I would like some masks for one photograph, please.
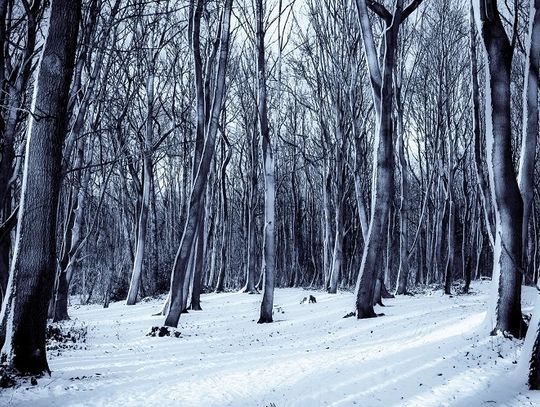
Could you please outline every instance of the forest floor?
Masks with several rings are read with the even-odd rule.
[[[70,307],[73,321],[66,326],[85,324],[88,328],[86,343],[50,353],[52,376],[39,379],[37,385],[26,384],[0,392],[0,406],[204,406],[264,407],[315,406],[535,406],[540,405],[540,394],[527,391],[512,372],[519,357],[522,341],[487,336],[482,330],[489,282],[475,284],[471,295],[447,297],[439,291],[387,300],[386,307],[377,309],[384,317],[362,321],[342,317],[352,310],[353,294],[345,292],[335,295],[299,289],[278,289],[275,295],[275,324],[257,325],[260,296],[235,293],[203,295],[202,312],[192,312],[181,317],[180,337],[147,337],[150,328],[162,324],[163,317],[151,316],[160,310],[162,302],[154,300],[130,307],[118,302],[105,309],[97,305]],[[524,310],[531,310],[534,290],[526,289],[524,293]],[[309,293],[317,297],[317,304],[300,303]]]

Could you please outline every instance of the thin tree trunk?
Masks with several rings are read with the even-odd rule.
[[[136,304],[140,286],[148,231],[148,223],[150,204],[150,198],[153,174],[152,153],[154,134],[153,128],[154,112],[154,87],[155,79],[153,71],[153,67],[151,67],[146,86],[147,100],[146,132],[144,140],[143,165],[143,183],[141,204],[138,221],[136,250],[133,267],[126,305],[132,305]]]
[[[256,0],[256,33],[257,55],[258,101],[258,118],[262,149],[265,191],[264,202],[264,230],[262,271],[264,278],[263,299],[261,304],[260,317],[258,323],[273,323],[272,311],[273,307],[276,254],[275,245],[275,175],[274,158],[268,121],[266,70],[265,47],[265,30],[263,26],[264,13],[263,0]]]
[[[530,35],[528,53],[528,68],[525,72],[524,101],[524,131],[518,180],[524,204],[522,240],[523,244],[523,264],[527,264],[527,253],[529,225],[534,197],[534,178],[535,158],[537,143],[537,137],[539,129],[538,120],[538,80],[540,57],[540,0],[535,0],[531,2],[530,15]],[[528,379],[528,385],[531,390],[540,390],[540,294],[537,294],[537,302],[529,328],[523,349],[519,367],[527,372]],[[536,286],[536,275],[533,279]],[[535,267],[533,273],[537,272]]]
[[[523,224],[522,233],[523,255],[522,254],[524,269],[528,266],[527,251],[529,240],[529,226],[532,210],[532,206],[534,198],[534,180],[535,162],[537,146],[537,139],[539,131],[538,82],[540,58],[540,0],[535,0],[530,2],[529,25],[529,47],[527,50],[527,63],[525,71],[524,98],[523,118],[524,122],[518,178],[519,186],[523,200]]]
[[[220,52],[217,75],[216,75],[214,96],[209,114],[208,126],[206,126],[204,147],[200,162],[194,170],[195,175],[190,198],[187,219],[179,249],[176,255],[171,278],[170,295],[170,306],[165,321],[165,326],[177,327],[184,301],[182,288],[188,270],[189,260],[195,237],[200,212],[203,207],[203,199],[208,179],[211,162],[214,155],[219,120],[223,106],[225,91],[225,81],[227,62],[228,62],[232,0],[226,0],[224,6],[221,25]],[[198,0],[197,8],[199,32],[203,1]],[[194,26],[198,21],[194,16]]]
[[[68,305],[69,287],[73,274],[73,266],[77,260],[73,258],[82,240],[82,229],[84,220],[86,204],[86,194],[90,179],[90,171],[87,171],[81,181],[77,191],[76,202],[76,207],[72,208],[69,215],[65,234],[62,251],[62,257],[60,261],[58,273],[58,285],[54,301],[54,310],[53,319],[55,322],[69,319],[68,310]],[[79,163],[83,163],[82,157],[84,153],[80,151],[80,158]]]
[[[400,227],[400,233],[399,250],[400,254],[399,261],[398,281],[396,294],[401,295],[408,294],[407,287],[409,272],[408,234],[408,220],[410,209],[410,192],[408,168],[408,164],[405,155],[405,147],[403,117],[403,109],[401,97],[401,90],[400,86],[396,86],[397,124],[397,130],[398,152],[400,176],[400,186],[401,192],[399,213]]]
[[[257,201],[256,197],[258,180],[257,173],[259,171],[258,150],[258,143],[257,132],[255,129],[250,136],[251,139],[249,145],[250,167],[249,184],[248,207],[248,235],[247,260],[246,264],[247,268],[246,273],[246,283],[243,291],[250,294],[255,294],[258,292],[255,286],[256,284],[256,260],[257,256],[256,249],[256,221]]]
[[[202,278],[205,254],[204,247],[205,221],[204,219],[205,215],[203,214],[199,223],[196,244],[196,251],[194,259],[195,263],[193,273],[194,271],[193,279],[190,310],[199,311],[202,311],[200,298],[202,289]]]
[[[494,217],[492,207],[490,200],[490,194],[489,187],[482,170],[483,166],[482,159],[482,143],[481,124],[480,120],[481,116],[480,93],[478,75],[476,44],[476,32],[474,20],[474,13],[471,1],[470,16],[470,48],[471,70],[472,98],[472,110],[474,145],[474,161],[473,159],[475,173],[482,204],[485,226],[491,246],[494,247],[495,242],[493,228]]]
[[[336,106],[336,151],[335,155],[336,159],[335,172],[335,195],[336,199],[335,208],[335,233],[334,246],[328,291],[328,293],[335,294],[337,291],[338,281],[343,271],[343,250],[344,228],[345,192],[344,189],[344,152],[346,144],[344,130],[343,132],[341,105]]]

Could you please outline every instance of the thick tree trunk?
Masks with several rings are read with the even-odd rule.
[[[492,199],[495,210],[495,245],[493,265],[493,282],[495,291],[489,313],[494,333],[508,333],[520,339],[525,335],[526,326],[521,315],[522,247],[523,203],[514,171],[511,146],[511,98],[510,85],[512,50],[497,9],[496,0],[487,0],[479,4],[480,28],[486,52],[486,149],[492,194]]]
[[[385,52],[383,62],[383,73],[381,74],[376,55],[373,51],[375,49],[365,0],[356,0],[361,24],[363,43],[371,78],[373,98],[377,114],[377,130],[375,142],[371,212],[371,216],[367,239],[364,249],[360,270],[356,286],[356,308],[357,318],[368,318],[376,316],[373,308],[375,283],[378,273],[378,261],[383,255],[383,245],[387,231],[388,218],[393,191],[393,123],[392,119],[393,97],[393,82],[395,51],[398,30],[401,19],[402,2],[398,0],[396,4],[395,13],[390,21],[386,21],[387,27],[384,36]]]
[[[24,374],[38,374],[50,372],[46,358],[45,337],[47,317],[47,306],[51,297],[56,263],[56,229],[57,205],[61,179],[62,147],[67,125],[67,108],[69,91],[73,69],[81,9],[81,1],[53,0],[51,5],[49,31],[43,48],[32,106],[27,141],[20,208],[16,242],[6,298],[1,311],[2,330],[1,337],[3,344],[2,357],[11,367]]]

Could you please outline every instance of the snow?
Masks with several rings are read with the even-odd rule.
[[[522,341],[491,337],[480,330],[484,321],[490,282],[474,284],[475,295],[447,297],[439,291],[413,297],[401,297],[386,301],[387,306],[376,311],[386,313],[384,317],[366,320],[342,317],[352,310],[353,294],[346,292],[335,295],[299,289],[276,289],[274,324],[256,325],[261,296],[236,293],[203,295],[203,311],[183,315],[180,322],[181,337],[147,337],[150,327],[163,324],[163,317],[151,316],[162,308],[162,302],[152,301],[129,307],[119,302],[104,310],[98,305],[71,307],[71,315],[90,327],[85,349],[71,350],[49,358],[53,376],[40,379],[37,386],[25,385],[0,393],[0,406],[98,406],[107,405],[140,406],[166,405],[177,406],[414,406],[527,406],[540,405],[540,394],[528,391],[513,372],[519,357]],[[523,296],[525,309],[531,310],[536,290],[526,289]],[[299,303],[311,294],[317,297],[317,304]]]

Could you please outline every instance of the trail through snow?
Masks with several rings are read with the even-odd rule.
[[[235,407],[336,406],[540,406],[540,394],[527,391],[512,373],[519,356],[521,342],[486,336],[480,331],[485,315],[489,282],[474,285],[475,295],[447,297],[437,293],[386,300],[387,307],[378,309],[385,317],[362,321],[342,317],[351,310],[353,295],[347,292],[335,295],[298,289],[276,289],[274,324],[256,325],[261,296],[236,293],[203,295],[202,310],[181,317],[181,337],[147,337],[150,327],[162,324],[163,317],[151,316],[160,310],[162,302],[152,301],[129,307],[117,302],[106,310],[97,305],[70,308],[71,315],[89,326],[86,350],[71,350],[49,359],[53,376],[40,379],[37,386],[23,385],[14,390],[5,390],[0,393],[0,406],[231,406]],[[533,290],[524,290],[524,308],[531,309],[534,294]],[[309,293],[316,296],[317,304],[299,304]]]

